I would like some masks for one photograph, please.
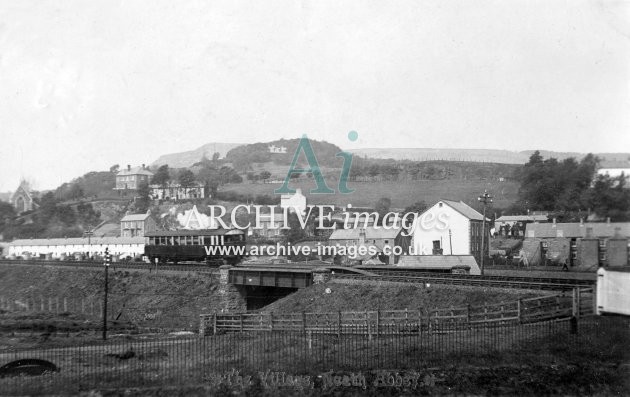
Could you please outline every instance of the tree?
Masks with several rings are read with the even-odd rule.
[[[151,202],[151,190],[149,186],[146,182],[141,182],[138,187],[138,196],[135,201],[135,208],[138,213],[146,213],[150,206]]]
[[[95,211],[92,204],[88,203],[79,203],[76,208],[77,212],[77,219],[78,223],[82,225],[84,229],[91,229],[96,226],[101,222],[100,211]]]
[[[588,206],[593,209],[596,214],[601,217],[610,217],[612,221],[630,221],[630,188],[627,187],[627,177],[623,174],[615,178],[612,178],[606,175],[599,175],[596,179],[592,187],[585,196],[585,200]]]
[[[263,170],[260,174],[260,178],[265,182],[271,177],[271,173],[269,171]]]
[[[380,224],[385,224],[385,216],[389,211],[391,205],[391,201],[392,200],[387,197],[382,197],[376,202],[375,207],[374,207],[379,216],[379,220]]]
[[[563,218],[567,220],[575,220],[581,216],[580,211],[586,207],[585,198],[591,186],[599,159],[591,154],[584,157],[579,163],[573,158],[569,158],[559,161],[555,158],[543,159],[537,150],[530,157],[529,161],[514,174],[520,182],[519,195],[519,202],[526,203],[528,209],[555,211]]]
[[[167,164],[166,164],[159,167],[153,177],[151,183],[159,185],[165,189],[168,185],[168,183],[171,179],[169,171],[169,168]]]
[[[13,224],[13,220],[17,215],[14,208],[11,204],[6,202],[0,201],[0,234],[2,234],[6,228]]]
[[[110,173],[117,174],[119,171],[119,164],[114,164],[116,165],[112,165],[109,170]]]

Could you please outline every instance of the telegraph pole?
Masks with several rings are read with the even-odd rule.
[[[89,245],[88,252],[88,258],[86,259],[90,260],[91,256],[91,237],[92,237],[94,233],[93,230],[87,230],[89,231],[84,231],[84,236],[87,236],[88,240],[88,247]]]
[[[108,270],[111,263],[112,258],[108,248],[106,248],[105,251],[104,265],[105,269],[105,280],[104,291],[103,314],[103,325],[102,336],[103,340],[107,340],[107,311],[108,289]]]
[[[487,204],[492,203],[492,196],[484,189],[484,194],[478,197],[478,199],[483,205],[483,211],[482,230],[481,253],[480,258],[481,256],[481,275],[484,275],[484,271],[485,241],[485,230],[486,212],[486,208]]]

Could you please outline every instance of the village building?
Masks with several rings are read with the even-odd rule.
[[[628,240],[630,236],[630,222],[618,223],[607,222],[593,223],[556,223],[554,219],[553,223],[533,223],[527,225],[522,251],[522,260],[525,265],[534,266],[556,265],[583,270],[595,270],[598,266],[613,267],[622,267],[628,265]]]
[[[296,212],[303,214],[306,210],[307,204],[306,196],[302,194],[302,190],[298,188],[294,194],[285,194],[281,195],[280,207],[284,210],[286,207],[289,211]]]
[[[385,247],[387,246],[390,253],[394,246],[400,247],[402,253],[408,253],[411,241],[411,237],[406,235],[405,229],[398,227],[385,228],[381,227],[368,227],[366,228],[337,229],[332,232],[328,241],[330,246],[347,246],[372,245],[376,246],[379,253],[383,253]],[[388,264],[397,264],[400,255],[390,255],[387,259]]]
[[[181,184],[172,182],[165,186],[153,184],[149,186],[151,191],[150,195],[153,200],[172,200],[176,201],[178,200],[201,199],[206,198],[204,186],[201,183],[197,182],[190,186],[186,187],[182,187]]]
[[[35,196],[31,189],[30,184],[26,181],[22,180],[20,184],[16,190],[11,196],[10,201],[13,206],[18,214],[33,210],[37,205],[34,201]]]
[[[252,235],[256,237],[265,238],[271,240],[280,240],[284,234],[283,232],[284,220],[284,214],[280,211],[279,213],[269,214],[261,214],[258,220],[258,228],[255,220],[252,221],[250,230]]]
[[[268,148],[269,152],[273,154],[285,154],[287,153],[287,149],[285,146],[281,146],[269,145]]]
[[[153,174],[143,163],[142,166],[133,168],[129,165],[124,169],[118,172],[116,176],[116,181],[115,185],[114,190],[137,190],[142,183],[148,184]]]
[[[500,236],[524,237],[526,224],[533,223],[548,222],[548,215],[539,215],[533,214],[531,215],[505,215],[500,217],[495,220],[494,225],[495,233]]]
[[[411,227],[413,253],[417,255],[472,255],[479,263],[481,259],[482,244],[483,215],[468,205],[460,201],[440,200],[420,215]],[[485,232],[485,256],[488,252],[488,244],[490,224],[486,217]]]
[[[146,232],[156,231],[157,227],[156,223],[148,212],[145,214],[128,214],[123,217],[120,222],[121,237],[143,237]]]
[[[627,167],[621,167],[599,168],[597,171],[597,175],[604,175],[608,176],[612,178],[617,178],[623,174],[627,182],[630,182],[630,167],[625,166]]]

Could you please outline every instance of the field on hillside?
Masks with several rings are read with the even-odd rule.
[[[304,180],[290,183],[291,188],[301,188],[309,204],[333,204],[339,206],[350,204],[354,206],[368,207],[373,206],[381,197],[389,197],[392,202],[392,208],[404,208],[414,203],[422,200],[430,205],[441,199],[461,200],[475,208],[479,206],[477,197],[486,190],[494,196],[494,206],[500,208],[509,207],[517,198],[518,184],[512,181],[500,182],[496,181],[449,179],[443,180],[426,180],[393,182],[389,181],[381,182],[349,182],[348,187],[355,190],[351,194],[310,194],[309,190],[317,188],[314,182]],[[252,183],[225,185],[220,191],[232,191],[242,194],[263,195],[274,195],[274,190],[281,187],[281,183]],[[336,181],[328,180],[327,184],[331,189],[338,190]]]

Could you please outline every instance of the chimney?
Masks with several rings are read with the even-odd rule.
[[[552,221],[553,225],[551,226],[555,228],[556,226],[556,218],[553,218]]]
[[[606,223],[608,224],[612,223],[610,221],[610,217],[607,217],[606,219]]]
[[[143,162],[142,167],[143,170],[146,169],[145,165]]]
[[[582,218],[580,218],[580,226],[583,227],[584,225],[584,219]]]
[[[131,170],[131,166],[129,165],[127,165],[128,172],[129,171]]]

